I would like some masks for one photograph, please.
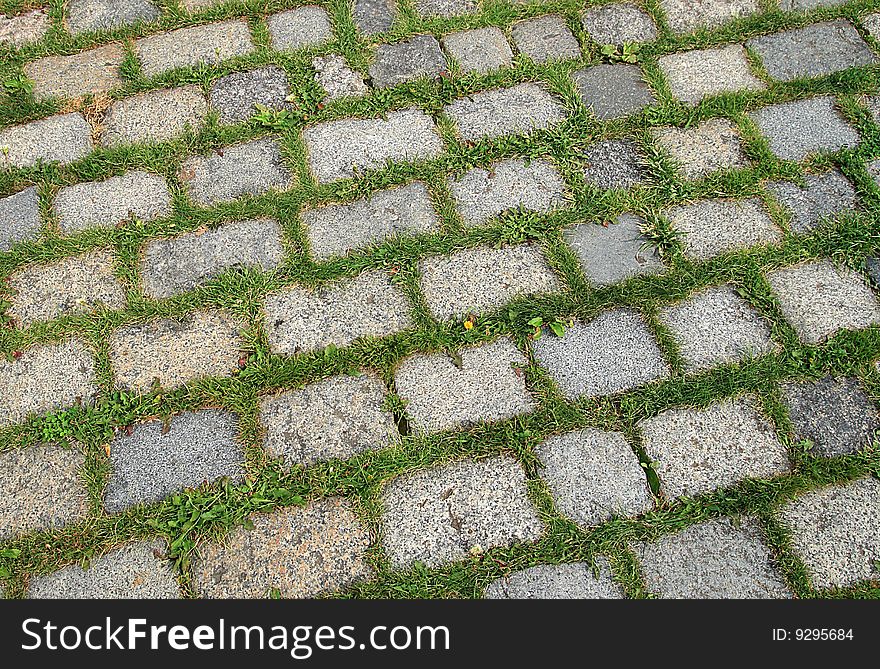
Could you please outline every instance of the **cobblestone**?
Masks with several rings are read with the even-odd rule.
[[[675,33],[689,33],[703,27],[715,28],[734,20],[748,16],[760,11],[760,6],[757,0],[661,0],[660,4],[666,16],[667,22],[671,30]]]
[[[716,118],[707,120],[692,128],[663,127],[654,129],[653,134],[658,145],[663,149],[676,165],[682,175],[688,179],[697,179],[717,171],[737,169],[747,167],[749,163],[743,151],[742,140],[736,125],[727,119]]]
[[[36,239],[40,235],[41,227],[41,220],[39,208],[39,201],[36,187],[32,186],[6,197],[0,198],[0,251],[8,251],[20,242]]]
[[[82,158],[92,151],[91,127],[80,113],[67,113],[0,130],[0,167],[31,167],[41,163],[49,163],[56,162],[62,165],[66,165]]]
[[[70,0],[66,3],[67,17],[66,23],[69,30],[74,34],[103,29],[111,29],[138,23],[149,23],[159,18],[159,9],[149,0]]]
[[[463,31],[449,34],[440,39],[444,51],[459,64],[463,71],[485,74],[511,64],[513,56],[511,49],[503,32],[498,27],[487,27],[478,29]]]
[[[751,73],[744,47],[735,44],[717,48],[674,53],[662,56],[658,60],[659,66],[667,80],[672,95],[679,100],[694,105],[705,98],[729,92],[762,90],[766,88],[765,84]]]
[[[47,10],[42,8],[29,11],[10,17],[0,15],[0,45],[6,44],[16,48],[30,43],[41,41],[51,27],[51,20]]]
[[[273,48],[280,50],[297,50],[316,45],[332,39],[332,28],[328,14],[322,7],[314,6],[303,6],[268,16],[266,20]]]
[[[586,11],[582,20],[584,28],[594,42],[601,45],[610,44],[621,45],[625,43],[635,43],[653,41],[657,36],[657,28],[650,16],[638,7],[625,3],[609,3]]]
[[[598,188],[607,189],[626,189],[643,183],[646,176],[646,160],[637,144],[630,139],[616,139],[597,142],[586,148],[581,156],[585,165],[584,178],[590,184]]]
[[[88,94],[94,95],[106,93],[122,85],[119,69],[124,57],[124,50],[121,44],[115,43],[67,56],[50,56],[27,63],[23,69],[26,76],[33,81],[33,95],[38,99],[57,97],[62,98],[75,98]]]
[[[645,82],[643,73],[637,65],[621,64],[605,64],[591,67],[573,72],[572,78],[582,101],[601,120],[609,120],[629,116],[656,102],[654,95]]]
[[[408,39],[388,44],[381,44],[377,47],[373,64],[368,68],[373,85],[379,88],[384,88],[411,81],[424,77],[436,78],[446,71],[446,62],[437,39],[429,35],[417,35]]]
[[[370,89],[361,74],[350,68],[342,56],[333,54],[326,56],[317,57],[312,60],[312,65],[316,72],[316,81],[327,93],[326,101],[350,97],[357,97],[367,94]]]
[[[396,0],[355,0],[353,7],[353,19],[359,30],[366,35],[372,35],[388,31],[391,27],[397,13]]]
[[[592,564],[586,562],[555,565],[540,565],[516,572],[492,582],[487,588],[485,597],[491,599],[624,599],[622,587],[612,581],[607,559],[599,558],[600,573],[598,577],[594,576]]]
[[[221,123],[232,124],[246,121],[258,112],[257,105],[262,105],[273,110],[283,110],[292,107],[286,100],[290,93],[290,89],[285,72],[279,68],[272,66],[244,72],[236,72],[216,80],[210,88],[210,105],[218,111]]]
[[[204,123],[208,113],[207,101],[198,86],[186,86],[178,88],[153,91],[141,94],[115,102],[110,106],[104,119],[104,129],[101,139],[102,146],[115,146],[136,143],[155,143],[167,141],[182,133],[188,128],[194,131],[200,130]]]
[[[239,18],[222,22],[183,28],[138,39],[134,43],[134,50],[140,62],[143,73],[146,77],[154,77],[170,70],[185,67],[193,67],[199,64],[216,64],[229,59],[251,53],[254,49],[247,23]]]
[[[538,63],[544,63],[555,60],[579,58],[581,54],[581,50],[576,38],[566,24],[564,17],[557,14],[551,14],[522,21],[514,24],[511,29],[511,37],[519,52]]]
[[[783,181],[770,184],[769,189],[779,203],[785,207],[791,215],[790,226],[795,233],[807,233],[839,214],[856,210],[858,206],[856,192],[848,180],[838,170],[831,170],[825,173],[816,175],[808,175],[804,177],[805,184],[802,188],[797,184]]]

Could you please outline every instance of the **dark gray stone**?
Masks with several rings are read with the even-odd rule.
[[[654,96],[645,82],[641,70],[637,65],[623,64],[608,64],[590,67],[573,73],[572,78],[582,100],[600,120],[607,120],[624,117],[635,113],[655,102]]]
[[[417,35],[411,38],[394,43],[378,45],[375,60],[368,71],[374,85],[379,88],[385,88],[424,77],[437,77],[447,69],[445,60],[438,41],[432,35]]]
[[[587,182],[598,188],[607,189],[626,189],[642,183],[646,175],[645,160],[638,146],[634,141],[626,139],[604,140],[590,145],[582,154],[585,165],[584,176]]]
[[[231,124],[245,121],[258,112],[256,105],[261,105],[274,110],[290,109],[291,105],[286,99],[290,93],[290,89],[285,72],[278,67],[270,66],[246,72],[237,72],[221,78],[214,82],[210,91],[210,103],[219,113],[221,123]]]
[[[790,228],[796,233],[807,233],[837,214],[852,211],[857,208],[857,199],[855,190],[849,181],[836,169],[819,175],[805,175],[805,187],[789,182],[776,182],[769,185],[770,190],[778,201],[791,213]]]
[[[396,0],[355,0],[352,13],[354,21],[359,30],[366,35],[372,35],[388,31],[391,27],[397,12]]]
[[[17,193],[0,199],[0,251],[7,251],[19,242],[35,239],[40,235],[41,223],[37,190],[34,185]]]
[[[552,14],[524,20],[513,25],[511,29],[511,37],[518,51],[538,63],[544,63],[553,60],[580,58],[581,50],[576,38],[568,27],[563,16],[556,14]]]
[[[880,288],[880,257],[874,257],[866,259],[865,264],[866,269],[871,279],[878,288]]]

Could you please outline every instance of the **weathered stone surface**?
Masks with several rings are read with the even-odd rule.
[[[227,147],[206,156],[194,156],[184,161],[178,176],[193,201],[204,206],[230,201],[246,195],[260,195],[273,190],[283,190],[293,185],[294,177],[284,163],[278,141],[273,138],[263,138]]]
[[[391,27],[397,13],[396,0],[355,0],[352,11],[354,23],[360,31],[366,35],[372,35],[388,31]]]
[[[722,400],[704,408],[670,409],[638,423],[644,437],[645,451],[654,462],[662,490],[668,498],[699,495],[732,485],[746,478],[767,478],[788,472],[790,468],[785,448],[779,441],[769,420],[760,412],[757,398],[748,395],[737,398]]]
[[[761,531],[751,518],[728,519],[724,518],[693,525],[678,533],[662,537],[654,543],[640,544],[634,547],[637,557],[642,563],[647,587],[661,597],[672,599],[762,599],[791,597],[789,589],[777,571],[771,553],[763,543]]]
[[[703,27],[713,28],[760,11],[760,6],[758,0],[660,0],[660,4],[664,11],[669,27],[674,33],[688,33]]]
[[[669,366],[663,358],[654,338],[640,314],[628,309],[615,309],[603,313],[588,323],[576,322],[573,327],[567,327],[562,338],[548,332],[533,344],[536,361],[548,371],[567,399],[615,394],[669,376]]]
[[[270,514],[253,514],[250,518],[254,528],[236,527],[222,544],[202,543],[193,568],[195,588],[202,596],[210,598],[258,598],[267,596],[275,588],[284,598],[309,598],[347,587],[352,583],[372,577],[372,570],[365,560],[365,552],[371,541],[370,533],[354,513],[349,502],[341,498],[329,498],[310,503],[306,506],[283,509]]]
[[[635,113],[652,104],[656,101],[652,92],[645,83],[643,73],[637,65],[625,64],[606,64],[591,67],[573,72],[572,78],[582,101],[588,106],[596,117],[602,120],[621,118]]]
[[[545,160],[533,160],[528,163],[519,159],[507,159],[491,165],[489,169],[473,168],[458,178],[450,177],[448,183],[458,213],[468,227],[483,225],[502,212],[518,209],[545,213],[562,207],[566,204],[567,190],[561,175],[553,164]]]
[[[865,168],[870,177],[874,180],[874,183],[880,187],[880,159],[865,163]]]
[[[598,577],[594,576],[592,565],[588,562],[554,565],[540,565],[517,572],[492,582],[487,588],[485,595],[487,599],[623,599],[624,595],[621,587],[612,581],[607,559],[599,558],[600,573]]]
[[[589,280],[599,286],[610,285],[635,276],[660,273],[665,269],[653,244],[641,233],[640,226],[645,222],[640,218],[631,214],[621,214],[614,223],[603,225],[588,223],[579,224],[565,230],[563,234],[566,242],[571,246],[580,263],[582,269]]]
[[[567,114],[557,98],[537,84],[526,82],[507,88],[487,90],[458,99],[444,107],[444,112],[456,125],[462,139],[474,141],[485,138],[492,138],[515,134],[527,134],[539,129],[546,129],[564,120]]]
[[[861,38],[851,23],[842,18],[832,21],[810,25],[805,27],[757,37],[745,43],[759,55],[766,70],[771,77],[784,81],[807,77],[819,77],[853,67],[871,65],[877,61],[869,47]]]
[[[863,580],[880,578],[880,571],[877,566],[877,556],[880,551],[880,534],[877,530],[877,520],[880,515],[880,482],[870,476],[842,485],[829,487],[805,493],[782,507],[780,514],[781,521],[790,529],[793,548],[805,564],[815,587],[819,588],[852,586]]]
[[[671,332],[677,343],[687,371],[695,371],[709,369],[718,365],[738,362],[770,353],[776,348],[771,339],[770,326],[745,299],[739,296],[735,287],[728,284],[704,290],[680,302],[663,308],[660,313],[660,320]]]
[[[268,16],[266,20],[270,36],[272,47],[278,50],[297,50],[316,45],[332,39],[332,28],[328,14],[322,7],[314,6],[303,6]]]
[[[0,167],[31,167],[40,163],[49,163],[56,162],[63,165],[79,160],[92,151],[91,126],[80,113],[67,113],[0,130]]]
[[[212,65],[234,57],[246,55],[252,52],[254,48],[247,23],[243,18],[220,22],[181,28],[165,33],[161,33],[135,40],[134,49],[140,61],[144,76],[152,77],[177,68],[195,66],[201,63]]]
[[[511,49],[503,32],[498,27],[490,26],[488,27],[452,33],[445,36],[441,39],[442,46],[447,55],[456,61],[464,72],[475,72],[481,74],[485,74],[511,64],[513,56]]]
[[[19,327],[25,328],[39,321],[48,321],[63,316],[89,312],[99,309],[121,309],[126,305],[125,290],[115,275],[113,253],[105,250],[93,250],[81,255],[68,257],[51,263],[26,265],[10,275],[8,283],[13,292],[9,299],[11,303],[8,313]]]
[[[405,185],[374,192],[371,196],[346,204],[328,205],[303,211],[300,217],[306,229],[311,253],[320,261],[399,236],[432,232],[438,228],[439,222],[433,208],[427,188],[420,181]]]
[[[831,170],[825,173],[816,175],[806,175],[804,188],[792,182],[775,182],[768,186],[777,201],[791,213],[790,227],[796,233],[807,233],[838,214],[853,211],[858,207],[856,193],[851,183],[838,170]]]
[[[384,88],[426,77],[438,77],[447,70],[446,63],[438,41],[432,35],[417,35],[408,39],[393,43],[379,45],[376,50],[375,59],[368,70],[374,86]]]
[[[874,285],[880,288],[880,257],[875,257],[865,259],[865,269]]]
[[[646,160],[637,144],[633,141],[628,139],[615,139],[601,141],[590,145],[583,151],[582,159],[585,166],[584,177],[586,181],[597,188],[608,189],[626,189],[641,184],[646,176]]]
[[[383,408],[387,392],[382,380],[371,374],[364,374],[357,376],[334,376],[302,388],[263,398],[260,403],[260,419],[266,430],[264,446],[271,456],[284,458],[286,464],[301,464],[307,466],[332,458],[348,459],[365,451],[384,448],[398,442],[400,438],[393,413]]]
[[[830,7],[842,4],[847,0],[779,0],[779,6],[782,11],[806,11],[822,7]]]
[[[327,100],[334,100],[346,97],[360,96],[368,93],[370,89],[365,82],[363,76],[349,67],[343,56],[332,54],[317,57],[312,60],[312,65],[316,73],[316,81],[327,93]]]
[[[37,42],[43,39],[51,25],[51,20],[47,9],[34,9],[12,17],[0,16],[0,45],[9,45],[13,47],[19,47],[29,43]]]
[[[4,472],[0,480],[0,540],[4,541],[26,533],[48,531],[86,519],[89,512],[89,502],[85,485],[79,477],[85,461],[81,447],[66,448],[56,445],[39,445],[7,450],[0,454],[0,471]]]
[[[657,38],[657,29],[651,17],[639,7],[626,3],[611,3],[589,9],[584,14],[582,18],[583,27],[593,41],[601,45],[610,44],[621,45],[625,43],[635,43],[651,41]]]
[[[479,0],[413,0],[413,4],[417,12],[423,17],[441,16],[447,17],[464,15],[478,11],[479,5]]]
[[[98,182],[81,183],[63,188],[56,195],[54,207],[62,232],[71,233],[94,227],[104,227],[115,226],[133,218],[146,222],[170,215],[171,211],[171,194],[163,177],[142,171],[133,171]]]
[[[871,37],[875,40],[880,40],[880,13],[875,12],[862,17],[861,23]],[[786,2],[786,0],[781,1]]]
[[[167,141],[184,132],[186,128],[197,131],[203,126],[208,113],[208,104],[199,86],[192,85],[177,88],[152,91],[114,102],[109,108],[103,122],[104,128],[100,142],[104,146],[115,146],[136,143],[155,143]]]
[[[395,373],[395,384],[398,395],[404,399],[412,427],[419,432],[430,432],[468,426],[483,421],[487,422],[505,419],[532,411],[536,407],[527,390],[521,373],[515,368],[527,366],[527,359],[509,339],[499,339],[493,343],[462,349],[456,359],[444,353],[414,355],[401,362]]]
[[[225,477],[236,480],[243,476],[244,449],[237,441],[237,419],[234,414],[224,410],[207,409],[173,416],[167,423],[157,419],[135,425],[131,433],[122,432],[109,443],[111,473],[104,499],[104,506],[109,513],[119,512],[133,505],[159,502],[174,493]]]
[[[321,286],[315,289],[293,286],[267,296],[265,306],[267,336],[273,352],[285,355],[293,355],[331,346],[344,347],[364,337],[385,337],[411,327],[410,305],[402,291],[393,285],[387,274],[378,270],[366,270],[356,277]]]
[[[511,37],[518,51],[538,63],[544,63],[555,60],[579,58],[581,54],[580,47],[575,37],[567,25],[564,17],[558,14],[551,14],[528,19],[514,24],[511,28]]]
[[[685,178],[696,179],[717,171],[744,168],[749,164],[742,148],[742,140],[736,125],[728,119],[716,118],[705,121],[692,128],[663,127],[653,129],[653,134],[657,143],[672,160]]]
[[[389,112],[383,118],[345,119],[321,123],[304,129],[303,136],[312,173],[319,183],[327,183],[341,179],[356,178],[365,171],[384,168],[389,161],[412,162],[431,159],[440,155],[444,148],[433,121],[427,114],[415,107]]]
[[[477,315],[493,311],[520,297],[557,292],[563,287],[547,262],[539,247],[529,244],[498,249],[486,247],[464,249],[445,256],[429,256],[419,263],[421,289],[427,304],[436,319],[445,320],[466,316],[471,311]]]
[[[286,99],[290,93],[290,89],[285,72],[277,67],[269,66],[245,72],[236,72],[216,80],[212,85],[209,98],[211,106],[218,111],[221,124],[232,124],[246,121],[258,112],[256,105],[261,105],[274,110],[290,109],[291,105]]]
[[[116,28],[142,22],[151,22],[159,18],[159,9],[149,0],[70,0],[66,3],[66,24],[71,33],[76,34],[96,30]]]
[[[536,449],[536,454],[545,467],[539,473],[547,483],[559,512],[586,527],[597,525],[615,516],[622,517],[638,515],[653,508],[653,498],[649,490],[645,473],[623,434],[616,432],[605,432],[595,429],[585,429],[551,437]]]
[[[706,200],[670,208],[663,212],[677,231],[683,235],[681,241],[685,254],[699,260],[705,260],[721,254],[757,245],[773,244],[782,241],[782,232],[772,221],[758,198],[737,201],[720,200]]]
[[[783,315],[796,331],[801,341],[808,344],[818,344],[833,336],[841,329],[861,329],[880,323],[880,304],[863,277],[852,269],[835,267],[828,259],[778,269],[767,273],[767,279],[776,295]]]
[[[26,76],[33,81],[33,94],[38,100],[54,97],[73,98],[88,94],[103,94],[122,85],[122,81],[118,71],[124,57],[124,50],[122,44],[115,43],[67,56],[49,56],[25,64],[23,69]]]
[[[7,251],[20,242],[35,239],[39,236],[41,229],[41,223],[38,194],[35,185],[6,197],[0,198],[0,251]]]
[[[800,161],[812,153],[822,151],[836,151],[843,148],[854,147],[859,143],[859,136],[853,127],[843,119],[835,107],[834,97],[824,96],[767,106],[750,114],[760,131],[767,139],[771,150],[779,159]]]
[[[462,460],[436,468],[405,475],[393,480],[384,492],[383,546],[394,567],[403,568],[416,561],[431,566],[466,558],[473,551],[537,540],[543,532],[543,526],[527,496],[526,477],[520,465],[511,457],[496,457],[477,461]]]
[[[151,391],[157,379],[162,388],[173,389],[197,379],[213,376],[229,376],[237,365],[244,342],[239,333],[244,325],[224,312],[192,312],[181,319],[161,318],[138,324],[123,326],[112,333],[109,342],[109,355],[118,386],[142,393]]]
[[[31,577],[27,596],[36,599],[174,599],[180,597],[180,591],[171,563],[161,556],[166,547],[162,540],[132,542],[92,560],[87,570],[75,563],[48,575]]]
[[[0,426],[21,422],[30,414],[39,414],[70,407],[80,402],[89,404],[98,391],[92,354],[80,339],[70,339],[63,342],[36,346],[22,352],[18,358],[12,361],[0,360]]]
[[[696,104],[706,97],[743,90],[754,91],[766,89],[766,85],[751,72],[746,56],[745,50],[741,45],[734,44],[723,47],[674,53],[662,56],[658,59],[658,63],[665,76],[673,97],[690,104]]]

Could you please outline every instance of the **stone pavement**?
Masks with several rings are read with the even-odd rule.
[[[12,0],[0,16],[0,587],[6,597],[220,597],[759,598],[878,597],[880,587],[880,14],[874,0],[610,0],[412,0],[280,0],[63,0],[48,7]]]

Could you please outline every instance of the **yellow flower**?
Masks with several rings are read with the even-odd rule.
[[[464,321],[464,328],[467,330],[472,330],[474,326],[474,322],[470,319],[468,319]]]

